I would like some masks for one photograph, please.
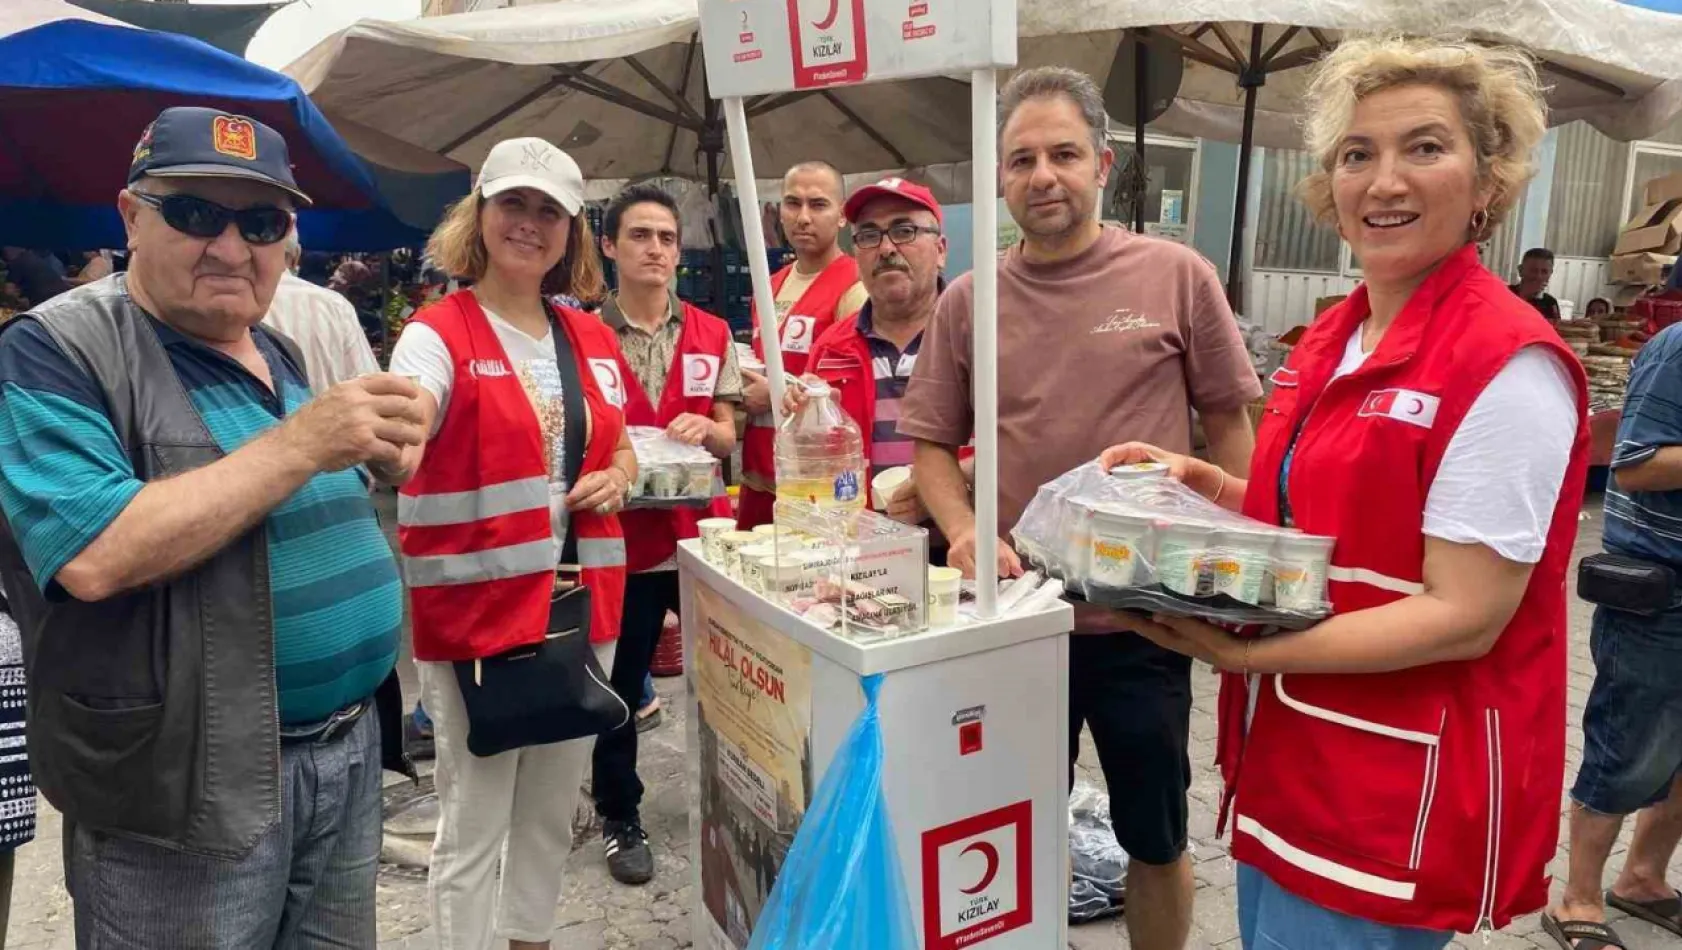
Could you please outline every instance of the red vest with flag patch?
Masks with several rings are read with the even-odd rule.
[[[628,425],[664,428],[685,412],[711,419],[716,389],[728,348],[733,345],[728,326],[722,319],[684,302],[682,328],[658,408],[653,404],[616,346],[611,367],[603,361],[591,361],[598,382],[604,389],[615,388]],[[674,555],[678,541],[698,536],[697,522],[703,517],[728,515],[728,500],[720,497],[705,509],[676,508],[665,510],[644,509],[624,511],[620,516],[628,542],[627,567],[630,572],[647,571]]]
[[[807,372],[809,358],[816,341],[835,323],[842,300],[859,278],[856,261],[850,256],[842,255],[830,263],[791,307],[788,315],[779,321],[779,334],[785,374],[798,376]],[[742,462],[744,471],[754,475],[768,485],[775,483],[774,431],[768,414],[748,421],[743,443]],[[778,294],[795,269],[792,263],[771,276],[773,294]],[[754,353],[763,359],[763,346],[756,323],[753,344]]]
[[[1244,513],[1273,524],[1280,521],[1279,475],[1285,468],[1290,512],[1298,529],[1338,538],[1328,570],[1330,599],[1339,615],[1380,606],[1423,592],[1424,514],[1429,491],[1450,440],[1478,396],[1521,347],[1544,346],[1569,370],[1578,396],[1578,432],[1541,556],[1515,615],[1486,657],[1379,674],[1260,676],[1246,736],[1247,683],[1236,674],[1223,677],[1218,752],[1234,823],[1232,855],[1321,907],[1390,925],[1465,932],[1505,926],[1514,916],[1541,908],[1548,898],[1547,866],[1555,853],[1562,780],[1567,634],[1565,587],[1587,466],[1586,382],[1580,363],[1540,315],[1483,268],[1470,245],[1449,259],[1416,291],[1366,362],[1348,376],[1332,379],[1348,341],[1369,314],[1365,286],[1317,319],[1278,374],[1259,430]]]
[[[439,333],[451,355],[455,375],[443,421],[428,443],[418,472],[399,492],[398,535],[405,579],[409,590],[415,659],[431,662],[479,659],[543,639],[561,549],[551,523],[548,462],[533,406],[474,294],[459,290],[412,317]],[[576,529],[582,580],[592,591],[592,642],[618,639],[625,583],[625,543],[618,516],[570,511]],[[625,425],[621,412],[607,401],[590,370],[595,360],[617,358],[618,347],[613,332],[587,313],[557,308],[578,362],[591,428],[581,472],[601,471],[610,465]]]

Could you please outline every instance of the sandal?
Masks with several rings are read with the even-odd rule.
[[[1652,901],[1640,902],[1621,897],[1609,890],[1605,894],[1606,904],[1627,913],[1631,916],[1650,923],[1682,937],[1682,892],[1674,892],[1672,897]]]
[[[1628,949],[1616,932],[1605,924],[1586,921],[1561,921],[1553,915],[1545,913],[1541,916],[1542,929],[1559,944],[1560,950],[1605,950],[1609,948]]]

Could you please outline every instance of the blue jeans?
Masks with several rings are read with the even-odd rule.
[[[1244,950],[1442,950],[1454,938],[1453,932],[1389,926],[1328,910],[1286,891],[1253,866],[1240,863],[1237,872],[1240,936]]]
[[[78,827],[74,830],[69,868],[78,950],[360,950],[376,946],[375,882],[382,837],[381,766],[378,716],[370,710],[345,734],[320,744],[284,745],[281,750],[281,819],[259,838],[252,852],[234,861],[183,853]]]
[[[1584,747],[1582,764],[1571,793],[1573,799],[1589,810],[1606,815],[1626,815],[1664,800],[1682,764],[1682,610],[1672,609],[1648,618],[1599,606],[1594,614],[1590,648],[1597,672],[1583,713]]]
[[[651,674],[645,674],[640,702],[637,708],[642,709],[654,702],[657,696],[653,683]]]

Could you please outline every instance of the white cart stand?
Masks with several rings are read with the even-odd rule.
[[[863,705],[860,677],[885,673],[878,706],[884,748],[883,789],[922,949],[1049,950],[1066,946],[1068,721],[1067,714],[1068,633],[1074,618],[1066,603],[1032,615],[962,625],[905,638],[862,645],[823,631],[746,588],[703,559],[698,541],[686,541],[680,549],[684,643],[690,707],[688,743],[692,798],[695,944],[697,950],[744,949],[799,818]]]

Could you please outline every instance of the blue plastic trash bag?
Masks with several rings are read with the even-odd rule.
[[[914,950],[918,947],[910,906],[881,786],[883,753],[877,703],[882,675],[862,679],[866,705],[830,765],[803,820],[754,933],[748,950]]]

